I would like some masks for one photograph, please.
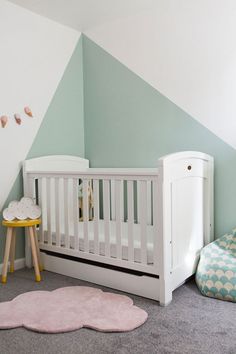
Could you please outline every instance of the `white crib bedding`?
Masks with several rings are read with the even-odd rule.
[[[141,264],[141,243],[137,238],[139,234],[139,225],[135,224],[134,229],[134,261]],[[148,238],[147,247],[147,264],[153,264],[153,243],[151,240],[152,226],[148,226],[147,229]],[[125,233],[122,233],[122,260],[128,260],[128,241],[126,235],[126,225],[122,225],[122,229]],[[105,255],[105,238],[103,230],[103,222],[100,221],[99,244],[99,254],[103,256]],[[110,256],[116,258],[117,251],[116,238],[114,233],[111,233],[114,229],[111,222],[110,247]],[[89,222],[89,252],[94,254],[94,243],[93,222]],[[84,248],[83,229],[82,222],[80,222],[79,233],[79,250],[84,252]],[[72,225],[70,225],[69,230],[70,246],[71,250],[75,248],[75,238],[72,231]],[[61,231],[61,247],[65,247],[65,233]],[[52,244],[56,246],[56,232],[52,230]],[[44,230],[44,243],[47,243],[48,238],[48,234],[47,230]]]

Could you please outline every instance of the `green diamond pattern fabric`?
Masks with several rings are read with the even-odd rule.
[[[208,245],[201,251],[200,258],[196,274],[196,282],[199,289],[203,295],[223,300],[236,302],[236,227],[230,234],[226,234]]]

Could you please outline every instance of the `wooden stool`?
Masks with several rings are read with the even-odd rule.
[[[10,257],[10,273],[14,272],[15,247],[16,239],[16,228],[25,227],[29,234],[32,253],[35,272],[35,279],[37,282],[41,281],[40,270],[43,270],[42,264],[40,261],[40,254],[37,235],[36,232],[36,225],[41,224],[41,219],[36,219],[34,220],[28,219],[24,220],[19,220],[7,221],[3,220],[2,225],[7,227],[7,232],[5,250],[3,265],[2,272],[2,283],[6,283],[7,279],[7,273],[9,257]]]

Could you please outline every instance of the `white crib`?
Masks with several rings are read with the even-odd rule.
[[[42,224],[38,230],[39,242],[45,269],[157,300],[163,305],[167,305],[172,299],[172,291],[194,273],[200,250],[206,244],[213,240],[213,158],[201,152],[178,152],[159,159],[157,168],[138,169],[134,168],[89,168],[89,160],[71,156],[48,156],[27,160],[23,162],[24,192],[25,196],[33,197],[42,208]],[[31,266],[30,250],[26,241],[26,265]],[[82,211],[78,195],[78,189],[82,182]],[[89,203],[88,185],[92,187],[93,203]]]

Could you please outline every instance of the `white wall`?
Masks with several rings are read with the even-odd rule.
[[[3,0],[0,0],[0,51],[1,55],[0,64],[0,115],[6,114],[11,117],[5,130],[0,127],[0,210],[6,198],[20,169],[20,164],[25,158],[33,142],[47,109],[66,68],[80,35],[80,33],[44,18],[20,7]],[[27,104],[31,107],[35,117],[29,118],[23,114],[23,109]],[[20,113],[24,117],[22,125],[18,126],[15,122],[13,117],[14,113]]]
[[[129,17],[87,30],[85,34],[142,78],[166,96],[230,145],[236,148],[236,47],[235,43],[236,23],[236,4],[235,0],[224,1],[220,0],[157,0],[155,9],[151,11]]]

